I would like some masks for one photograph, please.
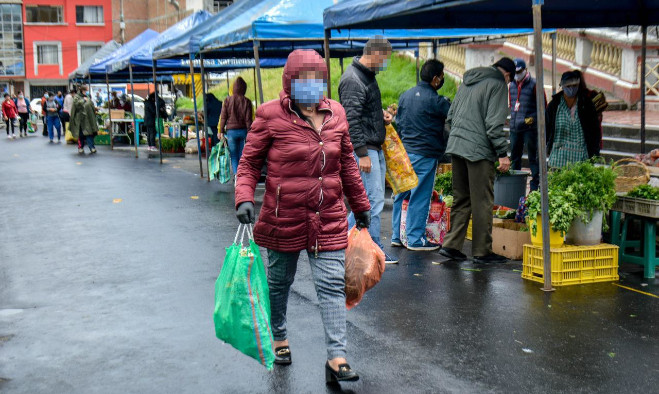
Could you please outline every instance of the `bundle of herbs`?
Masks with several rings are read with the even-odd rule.
[[[164,138],[160,140],[161,146],[162,151],[166,153],[180,153],[185,152],[186,137],[178,137],[176,138]]]
[[[626,197],[638,198],[652,200],[659,200],[659,187],[655,187],[645,184],[647,185],[640,185],[636,187],[627,193]]]

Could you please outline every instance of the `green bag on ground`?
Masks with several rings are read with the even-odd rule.
[[[216,144],[212,149],[208,159],[209,160],[208,165],[210,177],[210,181],[214,179],[219,178],[220,169],[219,165],[220,149],[220,144]]]
[[[225,138],[217,145],[221,146],[219,154],[219,174],[218,178],[221,183],[226,183],[230,181],[231,177],[231,161],[230,152],[228,148],[227,142]]]
[[[228,248],[220,273],[215,285],[215,300],[214,321],[217,338],[229,344],[246,355],[255,359],[269,370],[273,368],[274,360],[273,341],[270,325],[270,310],[269,293],[265,268],[258,247],[253,241],[251,233],[251,226],[245,225],[240,225],[233,244]],[[249,247],[243,247],[242,242],[246,232],[249,237]],[[241,229],[243,239],[237,243]]]

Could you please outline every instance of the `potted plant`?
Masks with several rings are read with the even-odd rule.
[[[556,190],[564,190],[570,187],[576,197],[575,203],[578,213],[566,235],[568,243],[576,245],[595,245],[601,243],[602,227],[607,228],[604,219],[604,214],[612,207],[616,200],[615,184],[616,174],[611,168],[595,161],[586,161],[571,164],[564,168],[555,171],[550,174],[548,182],[550,188]]]
[[[574,219],[581,213],[576,207],[577,198],[571,186],[564,190],[549,188],[549,206],[550,238],[550,246],[553,248],[561,247],[564,242],[564,235],[571,228]],[[542,246],[543,242],[541,229],[542,223],[541,196],[539,191],[532,191],[527,198],[527,219],[530,230],[532,243],[536,246]]]
[[[178,156],[185,157],[185,147],[186,141],[185,137],[178,137],[176,138],[162,138],[160,141],[162,151],[164,155],[171,156]]]

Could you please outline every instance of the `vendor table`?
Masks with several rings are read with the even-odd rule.
[[[627,212],[623,209],[617,210],[611,210],[611,238],[612,244],[619,246],[619,261],[624,262],[642,265],[644,268],[644,278],[655,278],[655,270],[659,263],[659,259],[656,252],[656,227],[658,218],[654,217],[645,216]],[[629,224],[632,220],[640,220],[643,232],[641,240],[627,240]],[[639,255],[627,252],[626,248],[639,248],[642,253]],[[622,213],[625,213],[624,223],[622,220]],[[622,232],[621,229],[621,221],[622,223]]]
[[[134,119],[111,119],[111,126],[109,130],[110,136],[110,141],[111,149],[113,149],[114,137],[121,136],[127,137],[129,141],[129,145],[134,145],[128,133],[128,127],[125,132],[121,132],[119,125],[122,124],[132,124]],[[137,146],[139,146],[139,133],[141,129],[141,124],[145,121],[142,119],[135,119],[136,132],[135,133],[137,141],[136,142]]]

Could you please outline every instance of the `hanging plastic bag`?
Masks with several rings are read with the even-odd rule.
[[[430,242],[442,245],[446,234],[450,228],[450,208],[447,207],[445,202],[440,201],[439,194],[435,191],[433,191],[429,209],[428,218],[426,224],[426,239]],[[408,246],[407,227],[407,216],[409,204],[409,200],[404,200],[402,204],[401,221],[400,235],[402,244],[406,247]]]
[[[418,177],[413,168],[411,162],[401,141],[396,131],[392,125],[387,125],[385,140],[382,146],[384,156],[386,164],[386,170],[385,177],[392,189],[394,194],[398,194],[415,188],[418,184]]]
[[[231,345],[238,350],[256,360],[270,370],[274,363],[273,339],[270,327],[270,310],[269,293],[265,268],[258,247],[252,239],[251,226],[245,225],[240,225],[233,244],[228,249],[221,270],[215,286],[215,307],[213,316],[217,338]],[[249,240],[249,247],[243,247],[242,243],[247,232]],[[242,230],[242,238],[238,244],[238,238]]]
[[[28,120],[27,123],[27,133],[28,133],[32,134],[36,132],[35,128],[34,128],[31,120]]]
[[[220,145],[219,160],[219,173],[218,178],[221,183],[226,183],[230,181],[231,177],[231,159],[229,149],[227,143],[226,138],[222,138],[222,140],[219,145]]]
[[[380,280],[385,269],[385,257],[384,253],[373,241],[367,229],[358,230],[354,226],[348,236],[348,246],[346,250],[345,271],[345,282],[346,304],[347,309],[350,310],[360,302],[365,292],[375,286]]]
[[[219,156],[221,144],[216,144],[212,149],[208,159],[208,165],[210,176],[210,180],[217,179],[219,178],[220,169],[219,164]]]

